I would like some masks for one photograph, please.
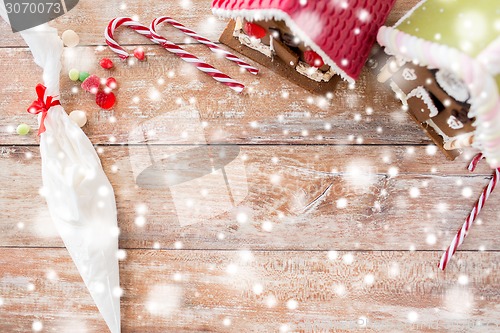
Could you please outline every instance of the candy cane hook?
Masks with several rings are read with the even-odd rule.
[[[149,28],[134,20],[128,17],[119,17],[110,21],[105,31],[105,36],[106,42],[111,49],[123,60],[127,59],[130,55],[115,41],[114,37],[114,33],[116,29],[122,25],[126,26],[156,43],[151,34]]]
[[[156,21],[159,19],[155,19],[151,24],[150,29],[151,34],[155,42],[161,45],[168,51],[175,54],[185,61],[192,64],[201,71],[205,73],[213,78],[217,81],[228,86],[232,89],[238,92],[242,92],[244,85],[236,81],[207,63],[203,62],[198,58],[192,54],[186,51],[177,45],[169,41],[165,38],[156,32]]]
[[[152,31],[156,33],[158,25],[164,22],[169,24],[195,40],[207,46],[214,53],[222,55],[227,59],[234,62],[239,66],[243,68],[254,75],[258,74],[259,70],[246,62],[242,60],[233,54],[225,50],[208,39],[198,34],[194,31],[186,27],[182,24],[175,20],[171,18],[166,16],[162,16],[153,21],[151,28]]]

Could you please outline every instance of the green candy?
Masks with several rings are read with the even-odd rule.
[[[80,76],[80,72],[76,69],[71,69],[69,72],[69,78],[73,81],[78,81]]]
[[[16,131],[18,135],[22,135],[22,136],[26,135],[30,132],[31,128],[29,125],[23,123],[23,124],[18,125]]]
[[[91,75],[87,72],[83,71],[84,72],[80,72],[79,75],[79,81],[83,82],[84,81]]]

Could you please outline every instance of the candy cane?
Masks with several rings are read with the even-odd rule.
[[[228,86],[232,89],[238,92],[242,92],[244,85],[234,80],[227,75],[214,68],[214,67],[208,64],[203,62],[192,54],[186,51],[177,45],[169,41],[155,31],[156,23],[155,25],[156,19],[151,23],[150,30],[151,34],[155,42],[161,45],[168,51],[173,53],[181,58],[185,61],[194,65],[201,71],[212,77],[217,81],[222,83]]]
[[[130,18],[126,17],[119,17],[110,21],[105,31],[105,36],[106,42],[111,49],[123,60],[127,59],[130,55],[116,42],[113,36],[116,29],[122,25],[126,26],[131,29],[142,35],[143,35],[152,41],[155,42],[148,27],[145,26],[138,22],[137,22]]]
[[[223,55],[227,59],[234,62],[249,72],[255,75],[258,74],[259,70],[236,56],[220,47],[208,39],[198,34],[194,31],[186,27],[182,24],[175,20],[171,18],[166,16],[162,16],[153,21],[151,28],[152,32],[156,33],[157,27],[160,23],[166,22],[197,41],[207,46],[212,52]]]
[[[149,28],[127,17],[119,17],[110,21],[105,31],[106,42],[113,51],[118,54],[121,59],[127,59],[130,55],[115,41],[113,36],[116,29],[122,25],[126,26],[130,28],[154,42],[161,45],[169,51],[177,55],[187,62],[192,63],[200,70],[212,77],[217,81],[222,83],[228,86],[235,91],[240,92],[244,89],[244,85],[234,80],[225,74],[216,69],[210,65],[201,61],[195,56],[187,52],[175,44],[171,43],[161,36],[153,36],[153,35]]]
[[[495,188],[500,178],[500,168],[497,168],[494,173],[492,178],[488,185],[484,190],[465,222],[462,226],[458,231],[447,250],[443,254],[439,264],[440,269],[444,270],[454,254],[458,248],[463,242],[468,233],[470,228],[476,219],[484,205]],[[469,171],[474,171],[479,161],[483,158],[483,154],[478,154],[471,162],[468,168]]]

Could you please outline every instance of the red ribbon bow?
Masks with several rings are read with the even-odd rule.
[[[50,108],[56,106],[61,105],[59,100],[56,99],[52,96],[48,96],[44,101],[45,93],[47,88],[43,84],[38,84],[36,87],[37,97],[38,95],[38,100],[34,101],[30,106],[27,111],[32,114],[36,115],[42,112],[42,116],[39,129],[38,134],[39,135],[46,131],[44,123],[46,117]]]

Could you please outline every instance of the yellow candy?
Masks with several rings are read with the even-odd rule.
[[[73,81],[77,81],[79,80],[80,72],[76,69],[71,69],[69,72],[69,78]]]
[[[23,124],[18,125],[16,131],[18,135],[22,135],[22,136],[26,135],[30,132],[31,128],[29,125],[23,123]]]

